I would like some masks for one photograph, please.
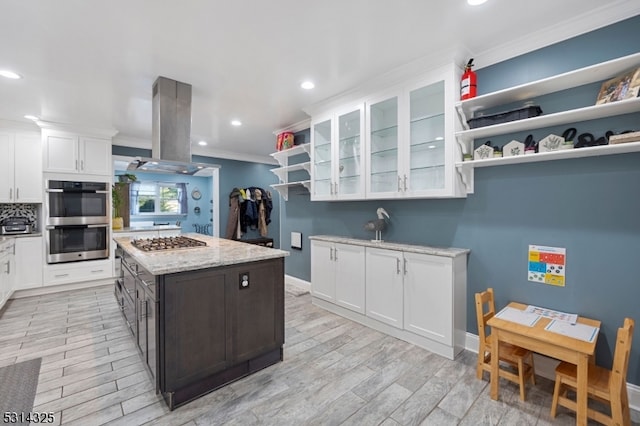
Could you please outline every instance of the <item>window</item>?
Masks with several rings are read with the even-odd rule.
[[[183,215],[187,214],[186,183],[148,182],[133,182],[131,189],[131,215]]]

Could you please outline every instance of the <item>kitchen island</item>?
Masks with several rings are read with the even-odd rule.
[[[149,372],[155,381],[156,391],[161,393],[171,410],[224,385],[282,360],[284,337],[284,258],[288,252],[199,234],[182,234],[179,238],[183,237],[207,244],[202,247],[176,248],[144,251],[134,245],[131,237],[114,238],[122,267],[115,285],[115,294],[127,325],[134,338]]]

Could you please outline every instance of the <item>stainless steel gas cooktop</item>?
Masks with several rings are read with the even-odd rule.
[[[141,250],[146,251],[159,251],[203,247],[208,245],[205,242],[191,238],[182,236],[177,236],[173,237],[165,237],[145,239],[136,239],[132,240],[132,245]]]

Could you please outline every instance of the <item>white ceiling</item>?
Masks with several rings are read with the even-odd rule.
[[[252,159],[275,151],[274,131],[308,118],[301,109],[335,96],[391,70],[411,62],[421,61],[462,46],[475,55],[479,66],[507,57],[495,47],[504,44],[513,52],[520,53],[581,32],[640,13],[639,0],[491,0],[479,7],[468,6],[465,0],[271,0],[184,0],[180,1],[138,0],[89,1],[85,0],[0,0],[0,69],[10,68],[24,76],[21,80],[0,79],[0,119],[24,121],[23,114],[34,114],[47,121],[118,130],[118,138],[140,139],[150,147],[152,82],[160,75],[193,85],[192,141],[207,140],[208,148],[194,147],[194,153]],[[316,90],[304,91],[298,85],[307,78],[316,82]],[[242,127],[230,126],[230,119],[242,119]]]

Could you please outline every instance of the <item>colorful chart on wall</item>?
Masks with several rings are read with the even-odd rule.
[[[528,280],[534,282],[543,283],[556,286],[565,286],[566,267],[566,248],[549,247],[545,246],[529,245],[528,268]]]

